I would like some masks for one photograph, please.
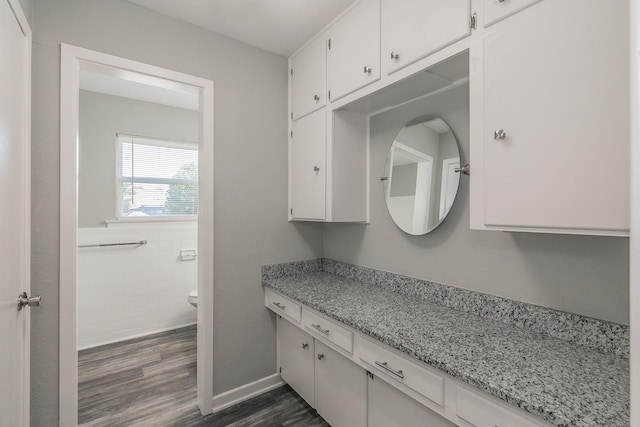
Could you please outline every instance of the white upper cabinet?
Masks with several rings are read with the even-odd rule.
[[[326,188],[326,115],[323,109],[293,122],[290,146],[290,215],[292,219],[319,220],[324,220],[326,216],[325,206]]]
[[[540,1],[541,0],[483,0],[484,27],[487,27],[526,8]]]
[[[362,0],[333,26],[329,31],[330,38],[328,54],[328,73],[329,89],[332,101],[342,97],[380,79],[380,0]]]
[[[382,0],[382,62],[386,73],[390,74],[427,56],[469,35],[471,31],[470,24],[470,0]]]
[[[321,35],[316,38],[307,46],[290,59],[290,77],[291,107],[293,119],[297,119],[325,106],[327,94],[326,87],[326,38]]]
[[[629,36],[628,1],[563,0],[543,2],[505,21],[505,26],[482,40],[481,47],[472,49],[471,92],[471,175],[472,185],[471,228],[582,234],[626,235],[629,228],[630,157],[629,112]],[[591,23],[587,32],[576,23]]]

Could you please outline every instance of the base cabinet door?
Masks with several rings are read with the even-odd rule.
[[[310,406],[314,407],[314,339],[309,335],[288,321],[280,319],[278,319],[279,354],[280,356],[280,372],[281,376]]]
[[[455,425],[438,414],[434,412],[379,378],[371,375],[368,380],[368,427],[454,427]]]
[[[319,341],[315,342],[315,410],[333,427],[365,427],[367,423],[367,376],[365,370]]]

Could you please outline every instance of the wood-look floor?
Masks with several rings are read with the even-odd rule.
[[[79,410],[78,417],[80,426],[176,426],[185,427],[208,426],[307,426],[312,427],[329,425],[287,385],[205,418],[201,415],[196,405],[196,327],[194,326],[82,351],[78,354],[79,364]]]

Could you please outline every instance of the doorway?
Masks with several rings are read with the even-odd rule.
[[[213,291],[213,82],[196,77],[68,45],[62,45],[61,75],[60,343],[60,425],[76,426],[78,422],[78,350],[100,346],[155,333],[161,334],[197,321],[197,404],[203,414],[211,413],[213,390],[212,355]],[[126,119],[126,110],[148,104],[162,105],[159,110],[191,110],[195,130],[179,134],[179,126],[166,126],[166,133],[161,132],[162,124],[140,127],[145,120],[136,120],[136,126],[113,128],[105,113],[94,114],[90,127],[80,119],[97,97],[102,107],[108,105]],[[168,256],[174,255],[177,268],[184,270],[175,274],[168,294],[175,296],[154,307],[153,300],[171,279],[158,277],[158,250]],[[197,310],[187,305],[188,288],[197,287]],[[102,142],[93,147],[83,146],[83,140],[98,141]],[[94,321],[89,329],[83,320],[88,317]],[[190,275],[195,279],[192,285],[184,278]],[[168,315],[169,319],[156,316],[157,311]],[[183,236],[172,242],[168,235]],[[116,328],[106,328],[107,323],[113,323]],[[116,103],[134,98],[125,104]],[[111,304],[99,304],[100,299]]]

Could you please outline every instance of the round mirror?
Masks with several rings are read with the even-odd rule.
[[[436,228],[444,219],[451,208],[457,193],[460,175],[460,156],[457,142],[449,126],[440,118],[426,118],[422,117],[410,121],[396,136],[389,151],[385,171],[384,186],[386,205],[391,216],[398,227],[405,232],[414,235],[426,234]]]

